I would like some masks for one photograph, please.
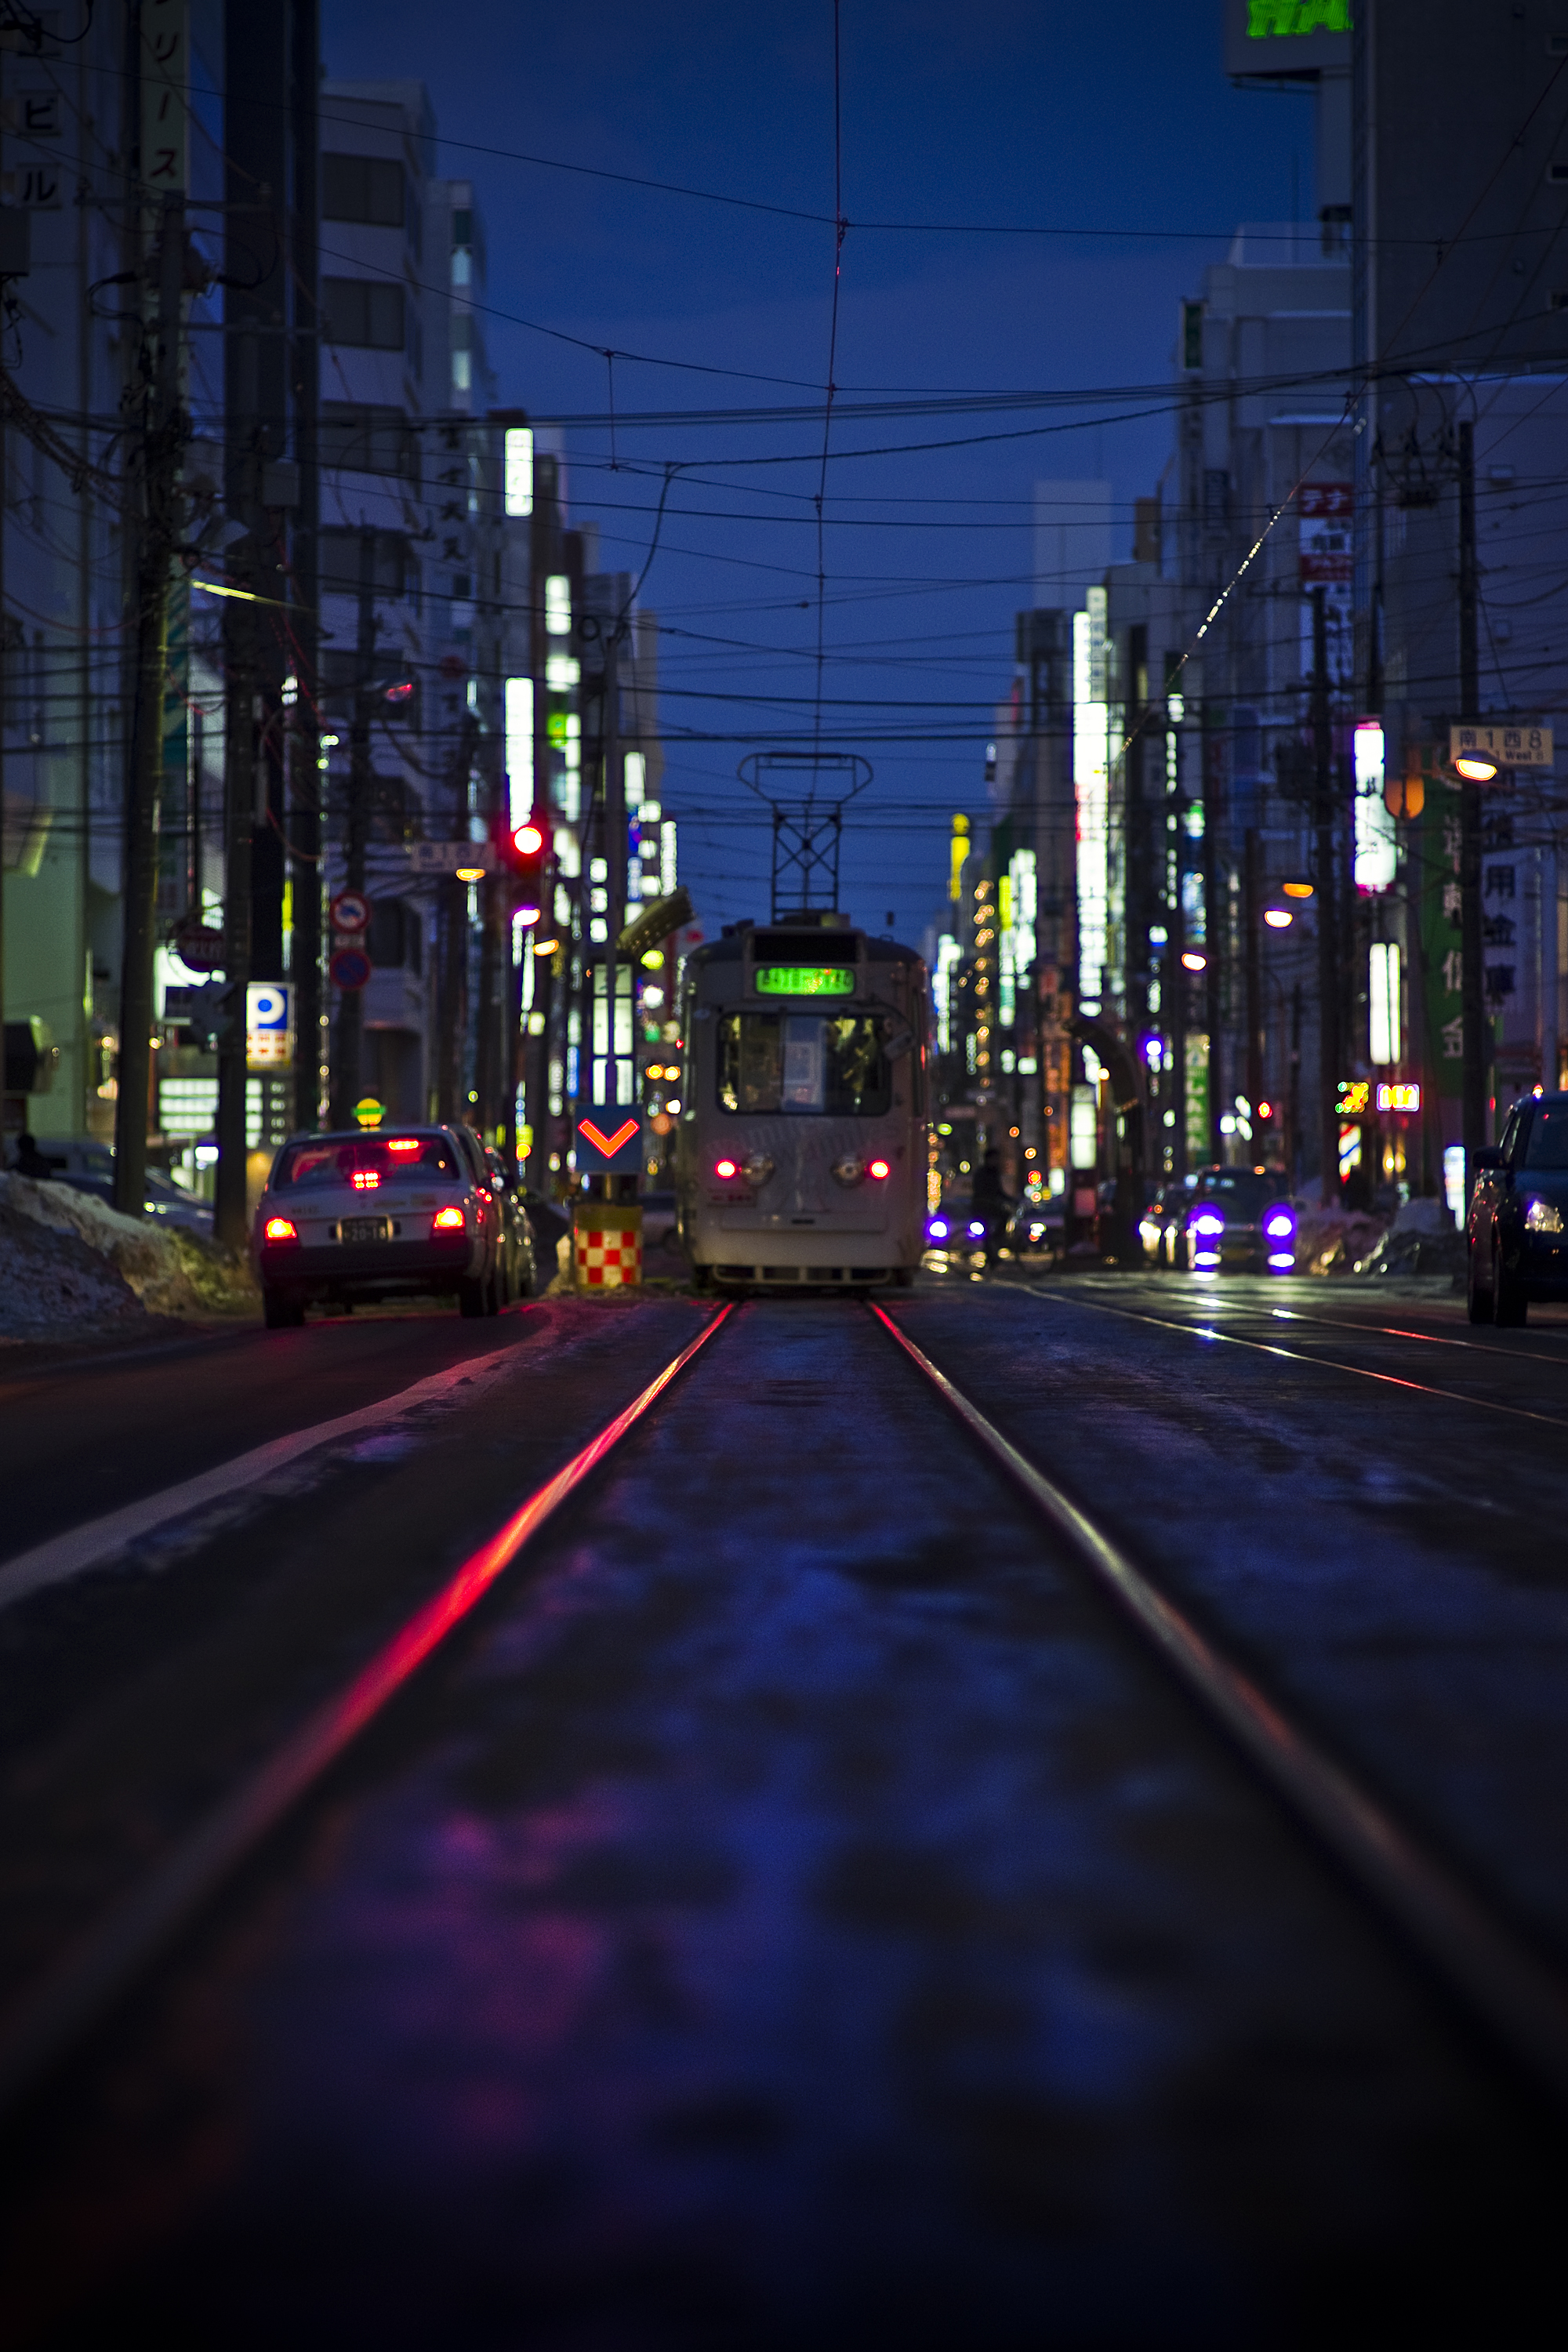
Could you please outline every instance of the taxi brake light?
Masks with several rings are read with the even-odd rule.
[[[388,1140],[386,1148],[391,1154],[403,1155],[418,1152],[421,1148],[421,1139],[417,1138],[398,1138]]]
[[[269,1243],[297,1242],[299,1238],[297,1228],[292,1220],[284,1216],[275,1216],[268,1220],[264,1229],[264,1237]]]
[[[432,1232],[437,1233],[461,1230],[464,1225],[464,1212],[460,1206],[449,1205],[437,1211],[432,1222]]]
[[[354,1189],[363,1191],[378,1188],[381,1182],[380,1171],[362,1169],[353,1171],[352,1180]]]

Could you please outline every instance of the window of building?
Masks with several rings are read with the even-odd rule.
[[[402,409],[390,406],[361,406],[338,403],[323,403],[321,414],[319,457],[324,467],[418,479],[418,438]]]
[[[326,152],[321,157],[321,215],[325,219],[402,228],[405,222],[405,175],[400,161]]]
[[[396,282],[327,278],[321,281],[321,297],[323,328],[327,341],[339,346],[402,352],[406,340],[406,306],[404,288]]]
[[[328,527],[319,533],[320,585],[322,593],[358,594],[361,583],[362,542],[366,535],[359,530]],[[383,597],[402,598],[408,591],[409,575],[412,569],[408,541],[403,533],[378,530],[373,533],[372,569],[374,592]]]

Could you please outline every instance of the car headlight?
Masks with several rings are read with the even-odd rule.
[[[1224,1216],[1211,1209],[1196,1213],[1192,1222],[1192,1229],[1195,1234],[1211,1236],[1220,1234],[1224,1230]]]
[[[968,1230],[969,1235],[973,1238],[984,1238],[987,1229],[984,1222],[981,1220],[973,1220],[969,1223]]]
[[[940,1217],[932,1217],[928,1223],[927,1230],[928,1239],[934,1241],[945,1241],[948,1237],[950,1229],[947,1221]]]
[[[1561,1210],[1554,1203],[1537,1197],[1530,1200],[1526,1210],[1525,1222],[1527,1230],[1536,1233],[1561,1234],[1563,1230],[1563,1219]]]

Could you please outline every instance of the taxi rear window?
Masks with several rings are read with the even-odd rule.
[[[271,1181],[274,1190],[349,1185],[366,1191],[405,1182],[462,1181],[465,1176],[452,1145],[443,1137],[378,1135],[348,1141],[308,1140],[288,1146],[281,1156]]]

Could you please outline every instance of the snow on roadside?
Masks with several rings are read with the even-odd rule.
[[[255,1311],[258,1299],[248,1266],[237,1266],[217,1247],[184,1232],[124,1216],[93,1195],[59,1183],[0,1172],[0,1333],[23,1337],[50,1328],[116,1324],[145,1315],[194,1316]]]

